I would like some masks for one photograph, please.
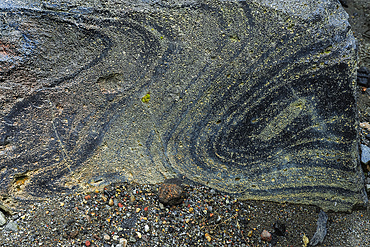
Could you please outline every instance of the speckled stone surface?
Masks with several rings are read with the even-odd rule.
[[[59,193],[100,187],[113,182],[132,180],[141,183],[157,183],[169,178],[184,176],[191,180],[234,195],[240,198],[314,204],[326,210],[348,211],[355,205],[367,202],[362,173],[358,159],[356,109],[354,91],[356,60],[356,44],[347,20],[348,16],[337,1],[321,0],[289,1],[113,1],[96,3],[92,1],[10,1],[0,3],[0,65],[1,120],[0,125],[0,190],[2,195],[14,198],[34,199]]]

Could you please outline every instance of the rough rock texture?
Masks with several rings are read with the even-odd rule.
[[[325,237],[327,233],[327,229],[326,225],[327,223],[328,217],[325,212],[321,210],[319,214],[317,224],[317,228],[315,233],[310,242],[310,244],[311,246],[315,246],[320,243],[323,243]]]
[[[185,198],[185,194],[182,187],[181,182],[173,181],[176,179],[168,179],[170,180],[166,180],[163,184],[162,183],[158,190],[158,198],[161,203],[168,205],[175,205],[180,204],[182,203],[184,198]]]
[[[143,183],[153,183],[182,175],[189,179],[247,199],[283,201],[318,205],[325,210],[348,211],[355,205],[366,202],[362,172],[359,166],[358,157],[354,88],[356,64],[356,44],[347,20],[347,15],[337,1],[321,0],[175,1],[78,1],[7,0],[0,3],[0,120],[0,191],[3,196],[31,199],[98,186],[117,181],[133,180]]]
[[[0,227],[1,227],[7,223],[5,222],[7,222],[4,214],[0,211]]]

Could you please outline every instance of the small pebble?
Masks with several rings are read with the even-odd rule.
[[[142,234],[140,232],[136,232],[136,233],[139,239],[140,238],[141,239],[142,238]]]
[[[272,236],[271,233],[266,230],[263,230],[261,234],[261,240],[266,241],[268,242],[272,240]]]
[[[144,231],[147,232],[149,232],[150,229],[148,225],[145,225],[144,227]]]
[[[211,242],[211,238],[212,239],[210,235],[211,234],[205,233],[205,236],[208,242]]]
[[[131,195],[130,198],[130,202],[133,203],[134,203],[136,199],[134,195]]]
[[[367,146],[362,144],[360,145],[361,149],[361,162],[364,164],[368,164],[370,161],[370,148]]]
[[[122,246],[122,247],[126,247],[127,245],[127,241],[128,243],[127,239],[123,238],[120,238],[119,240],[119,244],[123,245]]]
[[[110,236],[107,234],[105,234],[103,238],[105,239],[103,240],[109,241],[110,240]]]
[[[109,200],[108,205],[111,206],[115,205],[114,204],[114,202],[112,198],[110,199]]]
[[[130,237],[129,241],[132,242],[136,242],[136,241],[135,237],[131,236]]]
[[[184,197],[184,192],[181,183],[178,179],[170,179],[165,181],[160,187],[158,191],[158,193],[159,201],[164,204],[171,205],[169,206],[180,204],[183,200],[185,196]]]
[[[70,233],[70,238],[72,238],[72,239],[76,237],[79,233],[79,231],[77,230],[73,231]]]
[[[142,238],[145,242],[148,242],[150,239],[148,235],[143,235]]]

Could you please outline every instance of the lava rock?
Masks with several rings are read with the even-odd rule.
[[[181,203],[185,197],[185,192],[184,194],[183,188],[180,181],[177,179],[169,179],[171,180],[167,180],[159,187],[158,196],[160,202],[166,205],[177,205]]]
[[[278,221],[275,222],[273,226],[275,231],[275,234],[279,236],[284,236],[286,231],[286,225],[282,223],[282,222],[278,220]]]

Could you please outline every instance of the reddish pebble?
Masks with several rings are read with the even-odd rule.
[[[271,232],[270,234],[267,230],[263,230],[261,234],[261,239],[264,241],[268,241],[268,242],[272,240],[272,237]]]
[[[85,198],[85,200],[91,199],[91,196],[89,195],[87,195],[83,198]]]
[[[121,209],[123,206],[123,204],[119,203],[118,204],[118,205]]]
[[[145,206],[144,211],[148,211],[148,207],[146,207]]]
[[[90,246],[91,245],[90,241],[87,240],[85,243],[86,246]]]

